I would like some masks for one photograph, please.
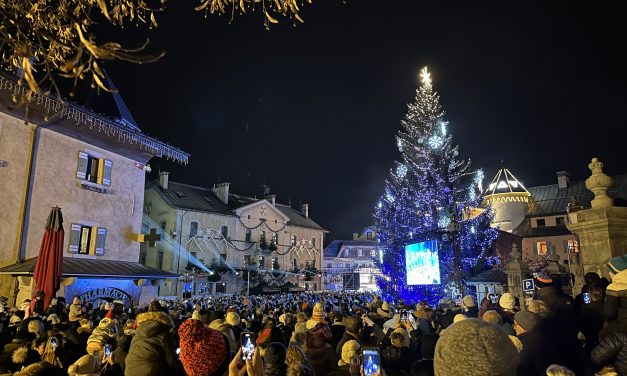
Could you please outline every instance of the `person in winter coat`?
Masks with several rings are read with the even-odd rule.
[[[611,333],[616,332],[620,332],[627,333],[627,255],[611,258],[607,264],[609,271],[609,275],[612,282],[607,287],[605,300],[603,308],[604,319],[608,323],[599,334],[600,341]]]
[[[12,359],[14,352],[20,348],[28,348],[31,341],[35,339],[33,334],[28,332],[26,329],[19,328],[16,332],[15,338],[12,341],[12,342],[5,345],[0,354],[0,374],[8,373],[12,373],[18,371],[20,367],[14,363]]]
[[[81,303],[79,298],[78,297],[74,297],[72,303],[69,308],[69,321],[72,322],[79,321],[82,317],[83,313]]]
[[[171,331],[174,325],[172,319],[167,313],[160,311],[149,311],[138,315],[136,321],[138,326],[125,361],[125,375],[132,376],[148,376],[161,375],[168,376],[183,374],[175,352],[176,345]]]
[[[287,370],[287,376],[314,376],[314,371],[312,366],[303,349],[299,346],[289,346],[287,350],[286,358]]]
[[[324,322],[319,322],[316,326],[308,330],[306,337],[306,354],[311,363],[316,375],[326,375],[336,368],[337,364],[337,356],[332,344],[333,338],[328,325]]]
[[[358,357],[359,353],[360,345],[356,340],[349,340],[344,343],[342,347],[341,356],[340,360],[338,362],[338,368],[328,374],[328,376],[351,376],[350,368],[352,362],[354,358]]]
[[[281,343],[275,342],[271,342],[265,349],[263,357],[263,364],[264,368],[263,372],[263,376],[284,376],[286,373],[286,350],[285,346]]]
[[[463,313],[466,317],[471,318],[477,318],[478,316],[478,308],[474,298],[472,295],[467,295],[463,297],[462,302],[462,307]]]
[[[596,347],[591,351],[591,362],[600,367],[613,366],[618,374],[619,375],[627,375],[627,334],[621,332],[617,332],[609,335]]]
[[[578,321],[578,328],[585,338],[585,348],[588,354],[599,344],[599,333],[603,327],[604,323],[603,310],[603,303],[604,292],[601,287],[597,285],[592,285],[588,290],[590,300],[588,304],[584,303],[581,308]]]
[[[364,328],[362,319],[357,316],[353,315],[346,318],[345,321],[345,330],[343,335],[336,347],[336,355],[339,357],[341,354],[343,346],[347,341],[354,340],[361,345],[361,340],[363,333]]]
[[[403,328],[396,328],[390,336],[390,344],[382,349],[382,355],[384,368],[388,376],[401,376],[408,373],[412,362],[414,358],[410,352],[410,339],[407,330]]]
[[[518,338],[522,344],[522,349],[519,355],[519,361],[517,369],[518,375],[523,376],[545,375],[547,367],[553,364],[565,365],[574,370],[577,365],[571,366],[570,347],[563,343],[563,339],[557,330],[547,325],[549,319],[542,319],[538,314],[527,311],[521,311],[515,314],[514,330],[515,330]],[[585,375],[587,373],[582,372],[577,374]],[[560,343],[560,347],[555,345]]]
[[[42,291],[37,291],[35,295],[35,299],[32,305],[32,311],[33,313],[38,315],[39,316],[43,316],[45,312],[44,301],[44,292]]]

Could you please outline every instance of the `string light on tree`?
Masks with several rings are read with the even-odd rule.
[[[445,285],[458,285],[463,278],[469,275],[472,268],[481,268],[497,236],[497,230],[490,227],[491,215],[489,210],[475,216],[468,215],[472,208],[478,207],[481,201],[480,182],[483,178],[483,172],[470,170],[470,160],[459,157],[459,148],[453,143],[437,93],[433,91],[431,75],[425,66],[420,72],[421,82],[414,101],[408,104],[407,112],[401,123],[401,128],[396,136],[401,158],[385,183],[385,190],[375,209],[374,218],[383,252],[382,258],[379,262],[385,277],[377,282],[383,291],[408,301],[423,299],[435,302],[445,294]],[[437,239],[441,276],[441,285],[406,285],[405,244],[424,241]]]

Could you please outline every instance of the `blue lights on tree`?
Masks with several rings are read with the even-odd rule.
[[[402,162],[396,162],[385,184],[385,191],[375,206],[374,219],[383,252],[381,267],[384,276],[378,280],[379,288],[393,297],[415,302],[424,299],[433,303],[450,293],[449,287],[453,284],[459,289],[470,274],[481,270],[498,235],[498,230],[490,227],[491,217],[490,209],[483,211],[478,209],[482,200],[481,190],[482,172],[470,170],[470,160],[460,157],[459,146],[453,144],[451,133],[447,131],[448,122],[444,120],[445,113],[432,86],[430,76],[426,68],[421,71],[422,83],[418,89],[414,102],[410,103],[396,138]],[[441,285],[406,285],[405,244],[437,239],[440,264]]]

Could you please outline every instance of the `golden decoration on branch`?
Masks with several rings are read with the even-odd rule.
[[[142,54],[149,41],[135,49],[123,48],[121,44],[112,41],[100,43],[91,28],[100,22],[107,22],[122,28],[126,23],[145,24],[150,28],[157,27],[156,14],[165,10],[165,0],[0,0],[0,68],[16,73],[25,81],[32,92],[40,92],[43,86],[47,93],[61,94],[55,80],[60,76],[73,80],[75,87],[79,79],[91,81],[91,87],[110,91],[105,84],[105,77],[99,62],[106,60],[121,60],[139,64],[153,62],[161,58],[165,54],[148,55]],[[202,0],[195,9],[206,13],[231,14],[231,22],[236,15],[257,11],[263,13],[265,27],[278,22],[275,16],[287,17],[302,22],[299,5],[312,0]]]

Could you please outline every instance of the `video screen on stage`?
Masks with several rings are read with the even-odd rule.
[[[441,283],[439,260],[436,240],[429,240],[427,241],[411,244],[405,246],[405,254],[407,285],[432,285]]]

